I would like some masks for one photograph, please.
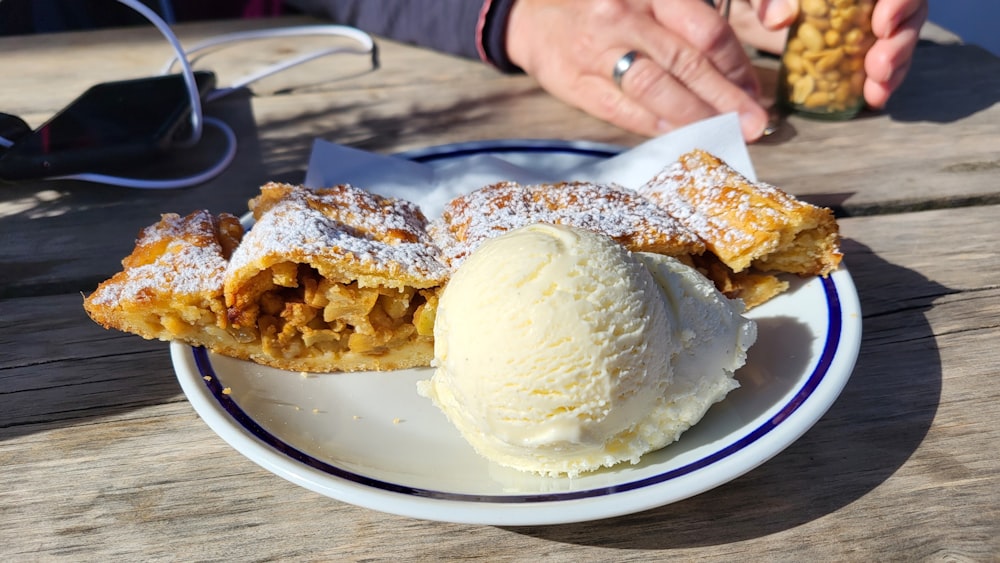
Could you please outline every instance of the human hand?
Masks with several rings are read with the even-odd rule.
[[[928,15],[928,0],[880,0],[875,4],[872,16],[872,27],[876,40],[865,57],[866,80],[864,86],[864,97],[869,106],[876,108],[884,107],[891,95],[901,84],[911,64],[913,53],[919,37],[919,32]],[[738,36],[744,41],[762,50],[778,53],[783,49],[787,28],[796,18],[799,7],[798,0],[738,0],[733,2],[731,20]]]
[[[760,89],[747,56],[731,27],[704,0],[517,0],[510,13],[506,38],[508,58],[535,78],[547,92],[595,116],[636,133],[653,136],[720,113],[738,112],[745,140],[754,141],[762,135],[769,116],[756,100]],[[618,60],[631,50],[640,52],[630,69],[622,76],[620,88],[614,81],[611,74]]]

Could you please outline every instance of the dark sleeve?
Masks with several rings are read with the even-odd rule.
[[[506,34],[508,21],[511,8],[516,0],[486,0],[484,7],[480,24],[479,43],[481,47],[481,58],[494,66],[499,70],[506,73],[517,73],[524,71],[512,63],[507,56],[506,45]]]
[[[468,58],[479,58],[505,72],[515,72],[519,70],[507,60],[504,40],[508,13],[515,0],[286,0],[289,5],[306,13],[330,19],[335,23],[352,26],[376,35]]]

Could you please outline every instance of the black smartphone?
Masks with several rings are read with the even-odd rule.
[[[38,129],[22,137],[0,154],[0,179],[13,181],[44,178],[86,172],[107,172],[122,167],[132,167],[163,152],[177,141],[183,139],[190,127],[191,103],[182,74],[167,75],[97,84],[90,88]],[[215,87],[215,75],[207,71],[196,71],[195,76],[201,96]]]

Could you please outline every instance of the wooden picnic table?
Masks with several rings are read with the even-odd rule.
[[[1000,190],[1000,59],[929,29],[908,77],[885,111],[838,124],[790,117],[776,134],[748,148],[759,177],[838,212],[847,266],[861,299],[864,340],[851,380],[827,414],[789,448],[741,477],[691,498],[634,514],[592,522],[546,526],[487,526],[414,519],[355,506],[303,489],[259,467],[226,444],[197,416],[177,383],[166,344],[102,329],[86,316],[81,297],[118,270],[139,229],[158,220],[161,213],[207,209],[241,214],[261,184],[270,180],[301,181],[314,138],[381,153],[470,140],[517,138],[572,139],[633,146],[642,140],[555,101],[527,76],[503,76],[482,64],[380,39],[381,66],[373,72],[364,57],[339,57],[282,74],[207,106],[207,112],[232,124],[241,145],[230,169],[205,185],[177,190],[143,191],[70,181],[45,181],[0,185],[0,553],[3,560],[434,560],[453,559],[586,561],[671,559],[764,560],[997,560],[1000,555],[1000,390],[1000,285],[1000,257],[995,244]],[[88,86],[101,81],[157,74],[172,52],[154,29],[126,29],[0,38],[0,109],[39,125]],[[209,54],[198,65],[216,71],[222,84],[305,43],[287,39]],[[228,31],[312,20],[226,21],[177,26],[186,45]],[[759,59],[760,75],[773,79],[774,59]]]

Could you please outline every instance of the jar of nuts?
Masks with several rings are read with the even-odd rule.
[[[865,79],[864,58],[874,39],[871,29],[871,16],[875,0],[801,0],[799,16],[791,28],[782,58],[778,86],[778,102],[787,110],[809,116],[828,119],[848,119],[854,117],[864,106],[863,87]]]

